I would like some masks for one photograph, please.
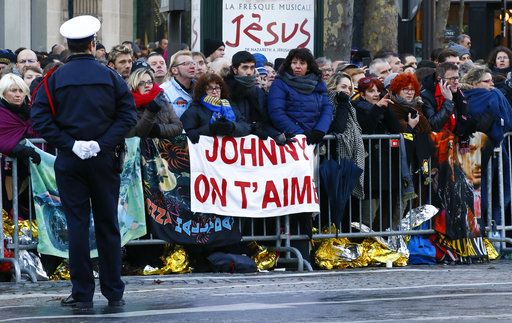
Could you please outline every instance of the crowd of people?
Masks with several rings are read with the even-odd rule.
[[[367,51],[354,49],[350,62],[324,57],[315,58],[308,48],[291,49],[287,56],[271,62],[262,54],[239,51],[229,60],[224,57],[224,42],[213,39],[204,39],[203,52],[190,51],[185,43],[177,53],[167,53],[167,40],[163,39],[155,46],[147,46],[140,41],[126,41],[107,50],[101,43],[95,41],[91,53],[97,62],[107,66],[124,80],[131,92],[128,99],[134,101],[137,120],[126,136],[167,139],[184,134],[195,144],[203,136],[231,136],[238,137],[254,134],[263,140],[271,138],[279,145],[287,145],[296,135],[305,134],[308,144],[322,145],[325,134],[335,134],[337,138],[336,158],[348,158],[365,171],[353,192],[362,202],[363,223],[371,225],[380,208],[385,211],[400,203],[398,195],[378,201],[378,192],[398,188],[398,156],[394,155],[388,160],[389,145],[367,146],[361,135],[410,133],[416,135],[421,144],[429,141],[421,136],[445,130],[464,138],[478,131],[487,134],[494,146],[499,145],[507,132],[512,130],[512,50],[500,46],[491,52],[487,61],[477,60],[472,56],[470,36],[461,34],[455,42],[451,42],[444,48],[435,49],[430,58],[419,61],[411,54],[380,50],[371,57]],[[31,126],[30,104],[35,91],[44,91],[45,76],[77,58],[63,45],[56,43],[48,54],[25,48],[0,50],[0,130],[9,128],[9,135],[0,141],[0,153],[37,163],[41,160],[34,149],[20,144],[21,139],[38,136]],[[433,153],[428,149],[419,149],[418,158],[408,157],[407,163],[412,173],[421,167],[421,160]],[[54,139],[60,149],[79,149],[93,153],[94,146],[75,147],[64,137]],[[311,216],[294,215],[304,228],[311,228]],[[472,165],[483,170],[491,152],[482,157],[482,165]],[[45,129],[44,120],[35,115],[39,129]],[[401,214],[387,214],[397,224]],[[97,141],[101,149],[107,149],[107,142]],[[74,118],[73,112],[60,118]],[[96,76],[95,82],[104,82]],[[74,75],[80,81],[81,75]]]

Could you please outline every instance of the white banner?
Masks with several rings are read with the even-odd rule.
[[[308,47],[314,54],[314,36],[315,2],[311,0],[223,0],[223,41],[226,45],[225,49],[226,57],[229,58],[238,51],[244,50],[254,53],[262,53],[271,63],[277,58],[285,58],[290,50],[299,47]]]
[[[269,217],[304,212],[319,212],[319,207],[314,178],[314,168],[315,158],[313,145],[307,145],[305,135],[296,136],[297,142],[278,147],[273,139],[259,140],[254,134],[242,138],[224,137],[213,137],[201,136],[198,144],[189,143],[191,188],[191,211],[242,217]]]
[[[200,25],[201,19],[200,20],[201,14],[201,0],[191,0],[191,42],[190,47],[191,51],[200,51],[201,47],[200,41],[201,33]]]

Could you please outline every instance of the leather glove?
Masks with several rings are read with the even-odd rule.
[[[305,131],[304,133],[306,136],[306,140],[307,144],[313,145],[317,144],[322,143],[325,133],[321,131],[315,129],[310,131]]]
[[[24,160],[28,160],[29,157],[33,163],[37,165],[39,165],[41,161],[41,157],[40,156],[35,150],[33,147],[23,146],[23,148],[12,155],[14,157]]]
[[[252,130],[252,134],[257,135],[260,140],[264,140],[268,139],[268,133],[262,129],[260,128],[258,128],[253,131]]]
[[[186,134],[189,139],[191,142],[191,143],[195,144],[199,142],[200,136],[199,132],[195,129],[192,129],[188,131],[187,130]]]
[[[222,117],[218,119],[214,122],[215,123],[210,124],[210,128],[214,135],[227,136],[231,136],[233,132],[235,127],[234,123],[228,120],[223,117]]]
[[[168,102],[164,94],[164,93],[163,89],[150,103],[148,106],[151,105],[150,111],[155,112],[155,113],[163,109],[167,106]]]
[[[148,134],[148,136],[146,137],[153,138],[157,138],[161,135],[161,131],[159,125],[154,123],[152,126],[152,128]]]
[[[273,137],[273,138],[277,145],[283,146],[291,142],[296,142],[296,140],[292,138],[296,135],[289,133],[283,133]]]
[[[99,145],[96,141],[88,141],[89,149],[91,157],[96,157],[97,155],[101,150],[100,146]]]
[[[149,103],[146,109],[154,113],[158,113],[161,109],[161,106],[155,102],[156,97],[153,101],[149,102]]]
[[[89,144],[85,141],[75,141],[72,150],[77,156],[83,160],[91,157],[89,146]]]
[[[286,143],[286,137],[284,133],[278,135],[273,138],[277,145],[284,146]]]
[[[40,155],[36,152],[34,148],[30,147],[28,147],[29,151],[28,154],[28,158],[29,156],[31,160],[34,164],[39,165],[41,161],[41,159]]]

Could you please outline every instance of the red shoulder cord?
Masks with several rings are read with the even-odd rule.
[[[47,81],[49,77],[58,67],[54,67],[49,71],[47,73],[43,79],[37,86],[34,90],[32,95],[31,98],[30,105],[32,105],[33,100],[36,93],[41,85],[44,83],[46,92],[50,106],[52,113],[52,114],[55,119],[55,115],[56,115],[54,107],[51,96],[48,89]]]

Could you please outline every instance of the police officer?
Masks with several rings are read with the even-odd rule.
[[[115,167],[116,160],[113,152],[118,144],[124,143],[125,134],[136,124],[136,115],[134,99],[125,82],[116,72],[96,62],[94,57],[95,45],[94,36],[101,26],[100,21],[92,16],[78,16],[64,23],[59,31],[68,40],[68,47],[72,53],[67,62],[47,78],[47,91],[43,85],[37,90],[31,111],[32,123],[38,134],[59,149],[54,168],[57,184],[67,221],[69,248],[69,260],[72,291],[69,297],[61,301],[61,305],[82,308],[92,308],[95,284],[90,256],[89,239],[90,214],[92,207],[96,240],[99,258],[101,292],[108,300],[109,306],[121,306],[125,303],[123,299],[124,284],[121,278],[121,256],[120,235],[117,214],[117,203],[120,185],[120,176]]]

